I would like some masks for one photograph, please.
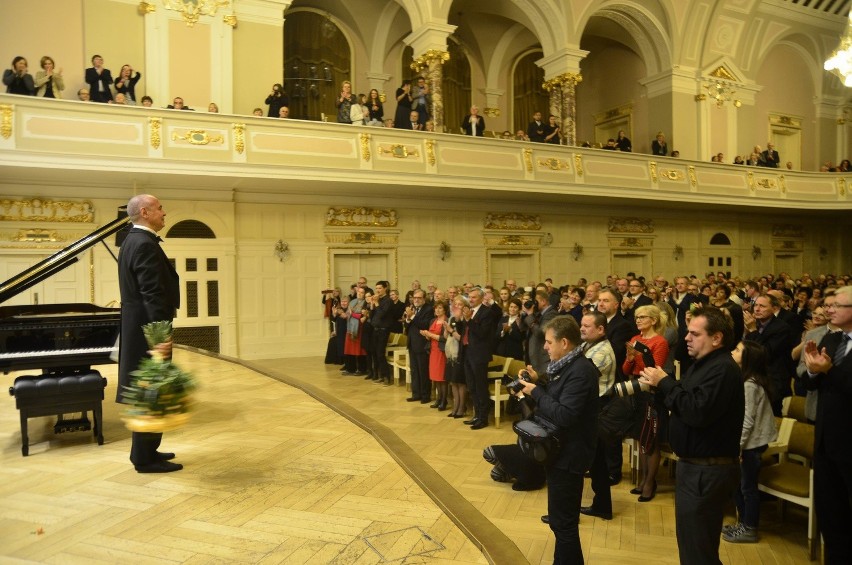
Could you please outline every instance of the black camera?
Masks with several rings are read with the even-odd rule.
[[[527,370],[522,370],[518,378],[514,379],[505,374],[502,378],[502,382],[507,389],[508,390],[516,394],[522,391],[524,387],[524,382],[531,382],[531,376]]]
[[[534,304],[534,301],[532,300],[528,300],[523,303],[523,307],[527,309],[529,309],[533,308]]]
[[[652,390],[651,386],[640,382],[637,378],[632,380],[615,383],[608,393],[614,396],[624,397],[631,396],[641,391],[648,392]]]

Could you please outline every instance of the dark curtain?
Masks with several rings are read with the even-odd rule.
[[[472,104],[471,89],[471,74],[470,65],[463,49],[450,37],[448,43],[448,51],[451,57],[443,66],[443,83],[444,119],[446,131],[452,133],[459,133],[462,120],[468,114]],[[479,115],[483,115],[482,108]]]
[[[347,41],[335,24],[328,18],[312,12],[294,12],[287,15],[284,24],[284,90],[289,98],[290,118],[319,120],[324,112],[329,122],[336,122],[337,111],[335,103],[343,81],[350,80],[351,55]],[[358,86],[353,84],[352,93],[359,94]]]
[[[513,78],[513,112],[514,126],[513,133],[519,129],[525,129],[531,120],[534,112],[540,111],[546,124],[550,112],[549,107],[549,94],[542,87],[544,80],[544,71],[534,63],[543,56],[541,52],[533,52],[521,58],[516,66]]]

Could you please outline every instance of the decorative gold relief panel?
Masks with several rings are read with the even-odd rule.
[[[537,215],[527,215],[515,213],[502,214],[494,213],[488,213],[484,220],[484,229],[491,229],[514,230],[541,230],[541,225],[540,217]]]
[[[538,158],[537,163],[540,168],[546,168],[554,171],[558,171],[563,170],[568,171],[570,170],[570,166],[568,162],[561,159],[552,157],[547,159]]]
[[[90,201],[57,201],[34,198],[30,199],[13,200],[7,199],[0,200],[0,221],[21,221],[86,223],[94,221],[94,207]]]
[[[654,223],[652,219],[629,217],[613,217],[609,219],[608,230],[611,233],[654,233]]]
[[[211,144],[223,144],[224,138],[221,134],[215,133],[209,133],[203,129],[189,129],[180,135],[177,131],[172,131],[171,140],[174,141],[184,141],[192,145],[200,145],[205,146]]]
[[[11,137],[13,130],[13,110],[14,106],[10,104],[0,104],[0,135],[4,139],[8,139]]]
[[[774,224],[772,227],[772,236],[782,238],[804,238],[804,229],[803,225],[791,224]]]
[[[360,207],[362,208],[329,208],[326,217],[326,226],[360,226],[383,227],[397,227],[397,218],[396,211],[392,209],[377,209]]]
[[[380,145],[377,151],[381,154],[388,154],[396,158],[406,159],[410,156],[418,158],[419,154],[416,147],[408,147],[402,144],[392,144],[390,145]]]

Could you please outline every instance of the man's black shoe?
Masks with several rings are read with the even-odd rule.
[[[609,475],[609,482],[611,486],[613,486],[617,485],[621,482],[622,478],[620,475]]]
[[[613,517],[611,512],[607,513],[602,512],[595,509],[591,506],[581,506],[580,509],[580,513],[589,516],[597,517],[606,520],[612,520]]]
[[[485,428],[489,425],[488,424],[485,420],[480,420],[470,426],[472,430],[477,430]]]
[[[170,460],[175,458],[175,453],[167,452],[156,452],[155,456],[158,460],[165,461]]]
[[[135,466],[135,470],[140,473],[167,473],[181,470],[184,467],[180,464],[174,463],[167,461],[159,461],[147,465]]]
[[[413,397],[406,398],[406,401],[409,402],[419,402],[420,400],[420,398],[414,397]]]
[[[463,423],[465,425],[472,425],[477,422],[478,422],[478,418],[474,418],[469,420],[464,420]]]
[[[541,517],[541,521],[546,524],[549,524],[549,515],[542,515]]]

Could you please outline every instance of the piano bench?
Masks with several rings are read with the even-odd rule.
[[[16,407],[20,412],[23,457],[28,455],[27,419],[33,417],[58,415],[61,419],[63,414],[82,412],[85,422],[87,411],[92,411],[94,420],[93,433],[99,445],[103,445],[102,424],[102,403],[107,382],[97,371],[90,370],[81,374],[61,375],[22,376],[15,379],[13,386],[9,388],[9,393],[16,398]],[[66,431],[70,426],[61,426],[61,420],[54,429],[60,431]]]

